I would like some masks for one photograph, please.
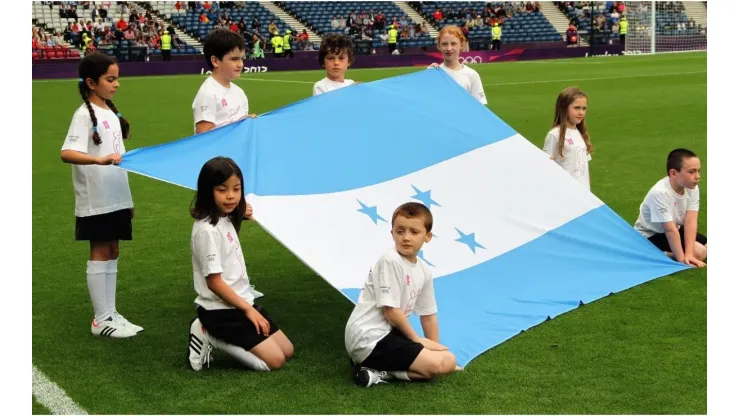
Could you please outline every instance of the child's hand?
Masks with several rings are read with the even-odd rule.
[[[705,267],[706,265],[705,263],[700,260],[697,259],[692,256],[685,256],[685,257],[683,262],[688,265],[692,267]]]
[[[99,165],[108,165],[113,164],[118,165],[121,161],[121,155],[116,153],[112,153],[108,155],[107,156],[98,158],[97,163]]]
[[[258,116],[255,114],[246,114],[248,115],[244,115],[240,120],[246,119],[249,118],[255,118]]]
[[[432,68],[438,68],[441,66],[437,63],[433,63],[427,67],[429,68],[427,69]]]
[[[246,205],[245,216],[246,218],[251,219],[251,218],[253,214],[253,207],[247,201]]]
[[[132,220],[134,217],[134,208],[131,208],[130,211],[130,216]]]
[[[268,336],[270,329],[269,323],[255,308],[251,308],[246,312],[246,316],[255,326],[256,330],[258,334],[262,334],[264,336]]]
[[[427,338],[423,338],[420,342],[424,347],[425,348],[432,351],[444,351],[448,350],[448,348],[438,343]]]

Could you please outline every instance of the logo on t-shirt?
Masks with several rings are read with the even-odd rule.
[[[231,244],[232,242],[233,244],[233,239],[229,231],[227,234],[227,238]]]
[[[214,262],[216,257],[216,254],[210,254],[206,256],[208,257],[207,258],[208,262]]]
[[[567,138],[567,140],[569,145],[573,145],[574,143],[573,139],[571,138]]]
[[[201,108],[200,109],[201,113],[203,113],[207,111],[208,110],[208,106],[207,105],[203,105],[199,107]]]
[[[410,286],[410,282],[411,280],[410,275],[407,274],[406,277],[406,285],[409,286]]]
[[[70,142],[76,142],[79,138],[80,137],[75,135],[71,135],[67,137],[67,140]]]
[[[107,120],[105,120],[104,122],[103,120],[103,125],[106,130],[110,129],[110,126]]]
[[[222,97],[221,104],[223,107],[227,107],[228,105],[227,101],[224,97],[223,99]]]

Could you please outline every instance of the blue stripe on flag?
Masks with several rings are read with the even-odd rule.
[[[527,329],[578,307],[579,303],[587,303],[662,276],[683,270],[688,267],[670,259],[637,232],[605,204],[529,243],[479,265],[434,280],[441,340],[456,356],[460,365],[465,366],[478,355]],[[359,289],[344,289],[343,293],[355,301],[359,295]],[[417,317],[412,317],[412,324],[421,336],[421,327]]]
[[[516,134],[514,130],[463,90],[443,70],[424,70],[403,76],[352,86],[304,100],[258,117],[241,121],[200,135],[161,145],[126,152],[120,165],[124,169],[194,189],[201,166],[215,155],[233,157],[245,175],[245,192],[260,195],[302,195],[338,192],[381,183],[428,167]]]

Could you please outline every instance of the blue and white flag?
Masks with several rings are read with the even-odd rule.
[[[393,247],[390,222],[395,208],[408,201],[423,202],[434,214],[433,238],[418,255],[434,272],[441,342],[449,347],[462,367],[486,350],[535,325],[594,300],[685,268],[667,257],[536,147],[478,102],[441,70],[425,70],[411,74],[357,85],[313,97],[263,115],[182,140],[132,151],[124,155],[121,168],[195,190],[201,165],[215,156],[231,156],[244,171],[246,197],[254,207],[256,220],[295,255],[354,303],[370,268],[386,249]],[[421,335],[418,318],[412,322]]]

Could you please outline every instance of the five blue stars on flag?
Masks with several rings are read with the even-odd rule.
[[[476,249],[478,248],[487,249],[475,240],[475,232],[467,234],[457,228],[455,228],[460,237],[454,241],[464,244],[474,253],[476,253]],[[410,197],[423,203],[429,209],[435,205],[440,207],[442,206],[431,197],[431,190],[423,191],[413,185],[411,185],[416,194]],[[367,205],[358,199],[357,201],[362,207],[356,210],[366,215],[377,225],[378,221],[389,222],[378,214],[377,206],[371,206]],[[427,264],[432,267],[435,266],[425,258],[423,250],[420,250],[418,257]],[[433,237],[437,237],[435,234]]]

